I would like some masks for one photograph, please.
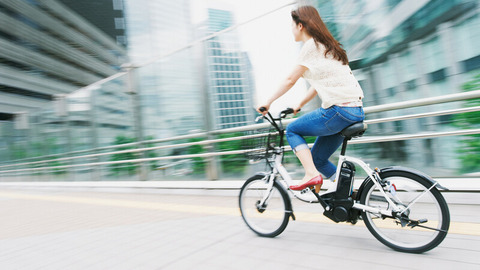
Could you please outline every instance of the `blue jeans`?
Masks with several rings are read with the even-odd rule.
[[[286,131],[286,136],[287,140],[294,151],[296,151],[309,148],[303,136],[318,136],[311,150],[314,163],[318,171],[328,178],[335,174],[336,170],[336,166],[328,160],[329,158],[343,142],[343,137],[338,133],[343,129],[357,122],[363,121],[365,117],[364,112],[362,107],[343,107],[333,106],[326,109],[320,108],[304,115],[288,125]]]

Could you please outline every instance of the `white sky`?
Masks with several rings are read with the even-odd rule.
[[[253,66],[256,85],[256,92],[254,97],[255,107],[266,100],[278,87],[280,83],[289,73],[294,68],[301,44],[294,41],[291,31],[291,20],[290,13],[294,6],[290,5],[238,28],[238,32],[240,36],[242,50],[247,51]],[[234,12],[234,24],[242,23],[275,9],[293,2],[292,0],[244,0],[240,1],[230,0],[196,0],[192,2],[192,21],[196,23],[206,20],[206,7],[230,10]],[[293,89],[283,97],[273,104],[271,110],[278,111],[283,109],[288,106],[293,107],[302,99],[306,89],[302,78]]]

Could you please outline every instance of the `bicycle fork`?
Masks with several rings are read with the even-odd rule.
[[[269,175],[265,175],[265,177],[268,177],[267,184],[268,182],[267,191],[264,195],[262,199],[259,202],[257,207],[266,208],[268,204],[269,199],[270,199],[272,194],[275,176],[275,174],[273,173]]]
[[[281,154],[271,161],[274,164],[271,164],[272,171],[268,173],[264,173],[264,180],[267,181],[267,189],[263,196],[263,198],[258,202],[257,207],[259,210],[264,209],[268,206],[268,203],[271,198],[276,180],[276,178],[279,174],[285,179],[290,179],[288,174],[285,169],[281,163]],[[294,216],[290,198],[288,198],[287,205],[286,213],[287,213],[291,216],[293,220],[296,220],[295,216]],[[283,188],[283,185],[281,183],[277,183],[280,188]]]

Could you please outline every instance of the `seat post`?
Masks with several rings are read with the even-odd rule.
[[[341,152],[341,155],[344,156],[346,152],[346,149],[348,142],[351,138],[345,137],[343,141]]]

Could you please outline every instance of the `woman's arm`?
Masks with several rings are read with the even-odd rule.
[[[294,108],[294,114],[297,114],[303,106],[312,100],[317,94],[317,92],[315,88],[314,87],[310,87],[305,97],[304,98],[297,107]]]
[[[264,107],[268,110],[271,104],[277,99],[282,96],[291,89],[307,69],[307,67],[299,65],[297,65],[293,70],[289,76],[282,82],[279,88],[270,98],[266,103],[262,105],[257,108],[257,111],[263,114],[267,113],[265,112],[260,112],[259,108]]]

